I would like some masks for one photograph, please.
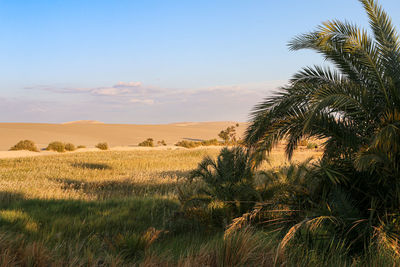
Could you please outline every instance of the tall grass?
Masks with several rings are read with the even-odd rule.
[[[165,230],[173,227],[172,219],[179,210],[176,185],[182,182],[180,178],[184,176],[206,155],[216,155],[218,150],[172,151],[159,151],[117,152],[94,152],[25,158],[0,160],[0,231],[8,241],[3,243],[7,251],[1,254],[3,262],[27,264],[33,257],[27,254],[33,246],[44,263],[36,266],[46,266],[50,264],[56,266],[97,266],[97,264],[131,264],[143,258],[153,243],[163,238]],[[179,237],[168,235],[170,242]]]
[[[225,239],[221,228],[204,227],[201,223],[183,216],[179,199],[179,188],[188,186],[185,178],[206,155],[215,158],[220,152],[219,148],[190,150],[116,151],[104,151],[50,155],[37,157],[0,160],[0,236],[4,249],[0,251],[3,262],[10,262],[10,265],[38,263],[37,266],[124,266],[157,264],[163,266],[200,266],[204,263],[217,264],[239,262],[244,262],[255,265],[255,262],[270,262],[273,257],[262,232],[253,230],[242,235],[250,241],[245,241],[241,238]],[[283,164],[281,158],[277,156],[274,167]],[[190,186],[200,186],[194,183]]]

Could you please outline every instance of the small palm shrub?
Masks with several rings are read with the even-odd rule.
[[[76,149],[75,145],[71,143],[66,143],[65,146],[65,150],[68,151],[75,151]]]
[[[149,138],[147,139],[142,142],[138,144],[138,146],[149,147],[154,147],[154,140],[151,138]]]
[[[10,150],[25,150],[37,152],[39,151],[37,147],[33,141],[29,140],[21,140],[23,141],[19,141],[17,144],[10,148]]]
[[[55,141],[50,143],[49,144],[46,149],[47,150],[49,150],[59,152],[65,152],[65,144],[63,142]]]
[[[98,143],[95,147],[101,150],[108,150],[109,148],[108,143],[104,142],[99,142],[101,143]]]
[[[140,235],[135,233],[131,234],[133,235],[124,236],[120,234],[115,238],[113,240],[113,244],[121,256],[125,259],[132,260],[140,258],[144,255],[146,250],[163,234],[163,232],[152,227],[149,227],[146,232]]]
[[[216,160],[206,156],[196,169],[191,172],[188,179],[189,184],[195,181],[202,183],[203,186],[194,191],[191,195],[181,196],[180,200],[185,210],[192,213],[194,212],[206,217],[210,215],[220,223],[226,223],[236,216],[239,216],[253,207],[255,201],[259,200],[259,196],[254,187],[254,167],[248,152],[245,148],[239,147],[228,148],[224,147],[221,151]]]

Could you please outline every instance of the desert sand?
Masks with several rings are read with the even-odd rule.
[[[188,140],[197,141],[218,138],[218,133],[227,127],[236,124],[236,122],[185,122],[168,124],[152,125],[116,124],[106,124],[96,121],[78,121],[59,124],[31,123],[0,123],[0,158],[9,157],[15,157],[51,154],[56,152],[42,151],[39,153],[24,151],[6,151],[20,140],[28,139],[34,141],[40,149],[46,148],[47,144],[53,141],[71,142],[76,145],[83,145],[88,148],[77,151],[86,151],[97,150],[93,147],[100,142],[107,142],[113,150],[121,150],[138,149],[137,144],[148,138],[153,138],[155,142],[165,140],[168,146],[162,149],[168,149],[177,148],[172,145],[181,140]],[[247,125],[246,123],[240,123],[237,132],[238,137],[242,135]]]

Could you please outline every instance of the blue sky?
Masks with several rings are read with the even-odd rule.
[[[320,0],[250,1],[220,0],[175,1],[128,1],[74,0],[30,1],[0,0],[0,122],[59,122],[88,119],[98,120],[110,123],[164,123],[182,121],[247,120],[251,107],[278,87],[285,84],[290,77],[303,66],[324,63],[319,56],[309,51],[290,52],[285,44],[294,36],[312,30],[322,22],[331,19],[346,19],[365,27],[369,26],[360,2],[353,0],[340,0],[332,1]],[[396,0],[379,1],[392,18],[398,29],[400,25],[400,3]]]

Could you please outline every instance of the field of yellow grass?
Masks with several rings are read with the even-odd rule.
[[[205,155],[215,156],[220,152],[220,147],[207,148],[170,150],[149,149],[126,151],[100,151],[51,155],[40,157],[29,157],[0,160],[0,190],[20,194],[27,198],[54,199],[72,199],[93,200],[111,197],[128,197],[136,194],[173,194],[175,185],[179,182],[179,178],[185,177],[190,170],[194,169]],[[273,150],[269,158],[269,162],[264,164],[262,168],[271,168],[285,165],[287,161],[282,148]],[[310,157],[319,157],[320,152],[308,149],[303,149],[296,152],[293,161],[303,161]]]
[[[208,148],[172,150],[104,151],[50,155],[39,157],[29,157],[9,159],[0,159],[0,241],[8,244],[6,248],[10,257],[0,257],[0,263],[7,261],[12,264],[29,259],[33,262],[42,260],[55,266],[99,266],[102,262],[106,265],[130,265],[139,259],[145,260],[152,254],[182,256],[190,244],[191,251],[196,251],[197,247],[216,238],[220,239],[220,233],[205,234],[195,230],[190,226],[172,221],[174,214],[179,213],[178,187],[184,183],[189,171],[195,168],[205,155],[216,156],[221,148]],[[271,154],[270,163],[266,163],[263,168],[275,167],[286,163],[281,149]],[[313,155],[318,157],[320,153],[313,150],[302,150],[295,154],[294,160],[300,161]],[[190,234],[182,234],[188,226],[191,230]],[[157,235],[166,232],[164,239]],[[0,254],[5,252],[0,245]]]

